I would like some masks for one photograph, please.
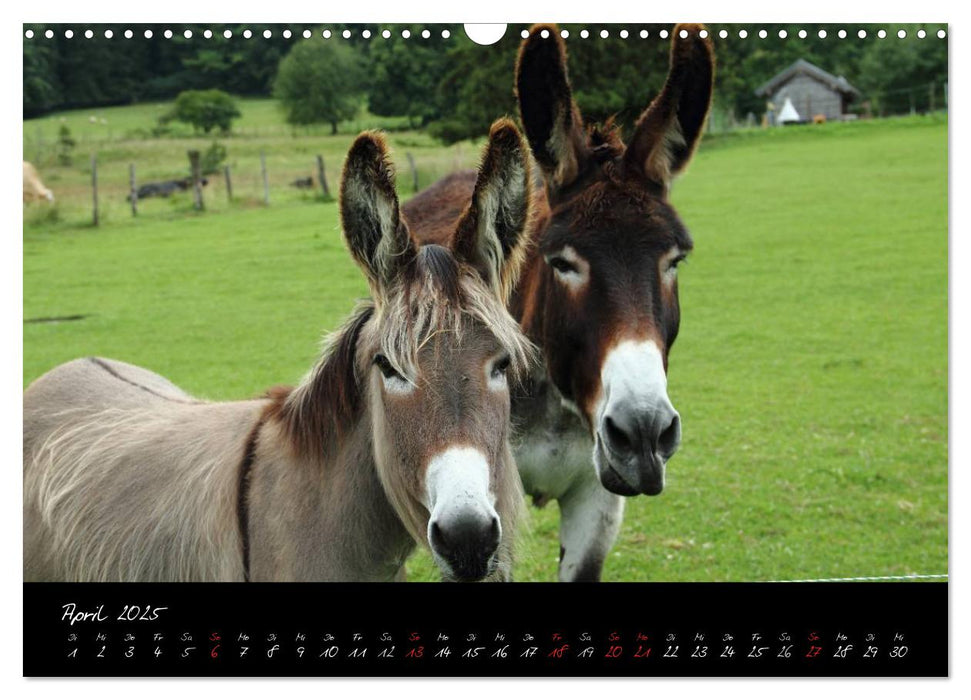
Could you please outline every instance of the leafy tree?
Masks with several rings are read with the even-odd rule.
[[[366,90],[366,75],[360,56],[352,46],[345,42],[313,40],[307,40],[297,44],[280,63],[273,91],[285,112],[287,122],[293,125],[304,125],[318,123],[329,123],[336,134],[339,122],[353,118],[361,107]]]
[[[178,121],[190,124],[197,131],[208,134],[217,127],[223,134],[230,133],[232,120],[241,115],[234,99],[226,93],[219,90],[191,90],[180,93],[176,99],[172,110],[160,118],[160,122]]]
[[[69,166],[73,164],[73,150],[76,146],[76,142],[66,124],[62,124],[59,129],[57,145],[57,159],[60,165]]]
[[[377,41],[370,46],[369,63],[372,74],[369,87],[368,103],[370,112],[379,116],[407,116],[412,128],[425,125],[441,116],[442,110],[437,88],[448,68],[448,55],[446,51],[446,41],[441,38],[440,32],[436,31],[428,39]],[[424,27],[418,25],[409,28],[413,37],[417,37]],[[401,28],[396,26],[395,31],[400,32]]]

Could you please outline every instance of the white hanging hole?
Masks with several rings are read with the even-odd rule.
[[[786,39],[788,35],[787,31],[784,29],[780,30],[779,29],[778,35],[780,39]]]
[[[192,31],[187,29],[183,33],[184,38],[189,39],[191,39],[192,35]]]
[[[431,34],[429,30],[428,29],[424,29],[421,33],[421,37],[426,40],[430,38]],[[369,31],[368,34],[370,34]]]
[[[550,33],[548,29],[545,29],[541,30],[540,35],[543,39],[548,39],[550,35]]]
[[[213,33],[210,29],[206,29],[203,33],[204,38],[208,39],[212,39]]]
[[[624,39],[628,39],[629,34],[628,30],[624,29],[619,32],[619,34],[620,38]]]
[[[362,31],[362,37],[365,39],[370,39],[372,35],[371,31],[367,29],[366,29]]]
[[[34,37],[34,33],[32,29],[27,29],[25,32],[25,36],[27,39],[31,39]]]
[[[271,30],[267,29],[265,30],[264,30],[262,35],[264,39],[269,39],[273,36]]]
[[[385,39],[389,39],[391,36],[391,31],[386,29],[382,31],[382,37]]]
[[[585,39],[589,37],[589,31],[585,29],[582,29],[580,33],[580,37],[584,39]]]
[[[917,37],[920,39],[924,39],[926,37],[926,33],[924,29],[920,29],[917,33]]]
[[[649,34],[648,30],[641,30],[639,33],[640,38],[644,39],[648,38]]]
[[[847,33],[845,29],[840,29],[837,34],[838,38],[842,39],[846,39]]]
[[[862,39],[866,38],[867,35],[866,30],[862,29],[861,28],[858,32],[858,38]]]
[[[659,34],[660,38],[664,39],[668,39],[669,34],[667,30],[661,30]]]
[[[132,38],[134,34],[132,30],[128,29],[124,31],[124,36],[127,40]]]
[[[761,29],[758,33],[759,38],[763,39],[767,39],[768,33],[765,29]]]
[[[54,32],[49,29],[45,31],[45,37],[51,40],[54,36]]]
[[[608,30],[605,29],[600,31],[600,36],[602,39],[606,39],[610,36]]]
[[[332,34],[332,33],[329,29],[325,29],[322,33],[322,38],[327,39],[331,38]]]
[[[687,30],[683,29],[679,31],[679,36],[681,39],[685,39],[689,36]]]
[[[522,39],[526,39],[530,36],[528,30],[524,29],[520,31],[520,35]]]
[[[887,34],[887,33],[884,29],[880,29],[877,33],[877,38],[882,39],[886,38]]]
[[[569,30],[564,29],[560,31],[561,38],[565,39],[569,38],[570,34]]]
[[[703,39],[704,39],[708,38],[709,34],[708,30],[703,29],[699,31],[699,37]]]
[[[290,39],[292,35],[292,34],[291,30],[287,29],[286,29],[282,32],[282,36],[286,39]]]
[[[249,29],[245,29],[243,32],[243,38],[248,39],[252,37],[252,31]]]
[[[69,39],[73,38],[74,34],[73,30],[69,29],[65,31],[64,36]]]
[[[302,35],[304,39],[308,39],[312,37],[312,33],[310,29],[305,29],[302,34]]]
[[[740,30],[738,34],[739,38],[746,39],[748,34],[747,30],[743,29],[741,30]]]
[[[450,31],[446,29],[442,31],[441,35],[443,39],[448,39],[450,36]]]
[[[727,39],[728,35],[729,34],[727,30],[723,29],[719,31],[719,38],[723,39]]]
[[[173,32],[168,29],[164,31],[163,36],[167,39],[171,39],[173,35]]]
[[[112,30],[108,29],[104,31],[104,37],[108,39],[109,39],[113,38],[114,34]]]
[[[945,30],[944,29],[940,29],[937,33],[937,38],[942,39],[946,38],[947,34]]]
[[[808,33],[805,29],[801,29],[798,33],[798,37],[801,39],[805,39],[808,35]]]
[[[826,39],[827,34],[826,30],[822,29],[821,28],[818,32],[818,37],[822,39]]]
[[[88,29],[89,30],[86,30],[84,34],[85,38],[89,39],[93,39],[94,33],[92,30]]]
[[[224,30],[223,34],[224,38],[228,39],[232,37],[232,33],[231,30],[226,29],[228,30]]]
[[[905,30],[901,29],[897,33],[898,38],[902,39],[906,38],[907,34]]]
[[[406,30],[403,30],[401,34],[402,38],[406,39],[410,38],[411,34],[409,30],[405,29]]]
[[[347,29],[343,30],[342,35],[344,39],[350,39],[351,37],[351,31]]]
[[[479,45],[491,45],[497,42],[505,35],[507,24],[465,24],[464,29],[466,34],[470,40]]]

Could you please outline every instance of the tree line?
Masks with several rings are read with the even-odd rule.
[[[407,117],[412,127],[424,127],[446,143],[484,134],[498,113],[514,114],[513,71],[523,25],[510,25],[500,42],[483,48],[467,39],[460,25],[327,25],[333,36],[323,40],[320,27],[308,27],[314,38],[302,38],[303,27],[291,27],[292,38],[284,38],[281,25],[179,25],[171,39],[162,38],[167,25],[134,25],[135,36],[127,40],[122,34],[130,25],[75,25],[73,38],[65,38],[63,25],[54,27],[54,38],[45,38],[46,25],[30,25],[35,38],[23,40],[23,111],[25,119],[56,110],[173,99],[182,91],[217,89],[241,96],[277,96],[284,104],[290,123],[336,123],[352,117],[362,107],[379,116]],[[800,57],[835,75],[842,75],[863,94],[855,109],[866,103],[874,113],[895,113],[936,106],[929,86],[940,85],[939,95],[947,79],[947,40],[935,36],[941,26],[928,24],[926,38],[916,38],[916,25],[767,25],[768,38],[757,37],[760,26],[747,26],[748,37],[738,38],[739,25],[712,25],[717,57],[715,109],[735,120],[764,112],[764,99],[753,94],[756,88]],[[620,26],[561,25],[571,33],[567,42],[574,93],[585,115],[599,121],[612,117],[629,126],[664,82],[669,41],[658,38],[667,25],[630,25],[628,39],[619,38]],[[394,32],[391,40],[380,37],[385,28]],[[907,31],[907,39],[896,38],[900,27]],[[719,29],[728,29],[729,38],[718,38]],[[886,39],[875,38],[879,28],[887,32]],[[838,28],[847,30],[847,38],[837,38]],[[89,27],[95,34],[90,40],[82,36]],[[807,38],[796,38],[799,29],[807,30]],[[154,34],[149,41],[142,36],[147,28]],[[202,38],[205,29],[213,31],[212,39]],[[112,39],[103,38],[105,29],[112,29]],[[778,39],[779,30],[786,30],[788,39]],[[360,36],[364,29],[371,31],[370,40]],[[864,40],[856,36],[861,28],[868,34]],[[609,39],[600,39],[601,30],[609,31]],[[181,34],[186,28],[193,33],[190,39]],[[340,38],[346,28],[353,38]],[[252,38],[242,38],[247,27]],[[400,38],[406,28],[411,38]]]

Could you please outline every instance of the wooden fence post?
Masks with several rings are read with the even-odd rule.
[[[97,158],[96,154],[92,154],[91,159],[92,180],[93,198],[93,226],[99,226],[98,184],[97,171]]]
[[[413,186],[413,192],[418,192],[419,186],[418,173],[414,158],[410,152],[406,152],[406,157],[408,161],[412,176]]]
[[[228,201],[232,202],[233,197],[231,176],[230,171],[230,167],[228,164],[224,166],[224,174],[226,189],[227,191]]]
[[[137,200],[138,198],[136,182],[136,167],[134,163],[129,165],[130,196],[131,208],[133,217],[137,215]]]
[[[322,155],[316,155],[317,165],[318,177],[322,190],[322,192],[325,198],[330,199],[330,194],[328,185],[326,179],[324,161]]]
[[[262,175],[264,195],[264,203],[269,206],[270,200],[269,188],[266,164],[265,152],[261,150],[260,155]]]
[[[188,157],[190,162],[192,177],[193,194],[194,204],[194,209],[198,211],[204,210],[204,204],[202,199],[200,157],[200,152],[197,150],[188,151]]]

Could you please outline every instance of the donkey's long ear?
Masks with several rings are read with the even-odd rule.
[[[365,132],[357,138],[349,151],[343,170],[340,192],[340,211],[344,236],[350,251],[367,276],[373,292],[377,293],[393,280],[398,271],[414,256],[415,250],[406,226],[400,217],[393,168],[388,158],[386,142],[379,133]]]
[[[453,240],[453,249],[456,257],[474,266],[482,276],[505,300],[515,283],[523,258],[526,239],[526,228],[529,220],[532,187],[529,157],[527,147],[514,123],[508,119],[501,119],[493,124],[478,175],[470,205],[459,221]]]
[[[567,71],[567,61],[565,45],[556,26],[537,24],[530,29],[529,36],[522,43],[517,60],[516,85],[521,120],[533,154],[551,184],[555,187],[568,186],[579,174],[587,153],[581,113],[573,98]],[[543,38],[542,33],[547,32],[547,38]]]
[[[700,34],[705,26],[696,24],[680,24],[675,27],[672,36],[669,74],[661,92],[640,117],[625,155],[625,161],[649,180],[668,188],[673,177],[686,167],[700,139],[711,101],[714,70],[714,57],[710,34],[703,39]]]

